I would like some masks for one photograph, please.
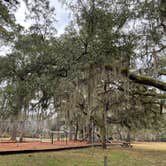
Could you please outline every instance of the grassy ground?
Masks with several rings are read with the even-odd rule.
[[[110,148],[106,150],[102,150],[101,148],[92,148],[79,150],[75,150],[55,152],[36,153],[30,154],[9,155],[5,156],[0,156],[0,166],[103,166],[104,155],[108,157],[108,166],[166,166],[166,143],[137,143],[133,145],[135,146],[131,149],[125,148],[110,147]]]

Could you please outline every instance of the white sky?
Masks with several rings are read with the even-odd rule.
[[[58,35],[62,34],[64,31],[65,26],[69,23],[70,19],[69,14],[70,16],[69,10],[68,10],[63,6],[62,5],[58,0],[50,0],[50,5],[54,7],[55,9],[57,23],[56,24],[57,31]],[[25,15],[26,7],[23,1],[21,0],[19,1],[21,2],[20,6],[17,11],[15,15],[17,23],[18,23],[25,27],[26,28],[28,28],[30,25],[31,24],[30,21],[26,21],[25,19]]]
[[[57,0],[50,0],[50,5],[54,7],[55,9],[56,17],[57,23],[56,21],[57,36],[61,35],[63,33],[65,28],[70,21],[71,20],[70,15],[70,11],[66,9],[64,5],[63,5]],[[30,20],[26,21],[25,18],[25,12],[27,11],[25,3],[24,4],[23,0],[20,0],[20,5],[15,14],[16,20],[16,22],[23,26],[23,27],[27,28],[31,25],[31,21]],[[10,53],[11,49],[11,47],[3,46],[4,47],[0,47],[0,55],[2,56],[6,54],[6,53]]]

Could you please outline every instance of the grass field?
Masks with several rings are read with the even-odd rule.
[[[166,143],[136,143],[133,148],[129,149],[130,148],[111,147],[106,150],[102,150],[101,148],[92,148],[79,150],[75,150],[55,152],[36,153],[30,154],[9,155],[5,156],[0,156],[0,166],[103,166],[104,164],[103,165],[104,156],[108,156],[108,166],[166,166]]]

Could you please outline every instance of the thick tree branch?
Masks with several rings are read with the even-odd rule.
[[[140,84],[151,86],[155,87],[161,90],[166,91],[166,83],[164,81],[160,81],[156,79],[146,76],[134,74],[135,73],[128,72],[128,78],[133,81]]]
[[[166,69],[162,69],[158,71],[158,75],[166,75]]]
[[[152,86],[164,91],[166,91],[166,82],[158,80],[154,78],[147,76],[142,75],[138,75],[134,73],[129,71],[125,68],[120,69],[118,68],[116,69],[121,71],[119,72],[123,73],[121,74],[127,77],[131,80],[135,82],[135,83],[144,84],[142,85]],[[105,65],[105,69],[109,71],[113,71],[113,66],[108,64],[109,65]]]

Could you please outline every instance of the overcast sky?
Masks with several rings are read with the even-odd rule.
[[[50,0],[50,4],[55,8],[56,16],[57,24],[56,22],[57,35],[59,35],[63,33],[66,26],[70,21],[70,14],[69,10],[68,10],[57,0]],[[26,21],[25,18],[26,7],[25,3],[21,0],[20,1],[21,3],[19,8],[17,10],[15,14],[16,20],[16,22],[20,24],[24,27],[27,28],[31,25],[30,21]],[[4,46],[0,47],[0,54],[1,56],[7,54],[5,53],[10,53],[11,49],[12,48],[7,46]]]
[[[56,19],[57,21],[56,26],[58,33],[58,35],[62,34],[64,31],[65,26],[69,23],[70,19],[69,15],[69,10],[68,10],[57,0],[50,0],[50,5],[54,7],[55,9],[56,15]],[[16,17],[17,23],[18,23],[27,28],[29,25],[30,27],[30,22],[26,21],[25,19],[25,15],[26,7],[23,1],[21,1],[21,4],[17,11],[15,15]]]

